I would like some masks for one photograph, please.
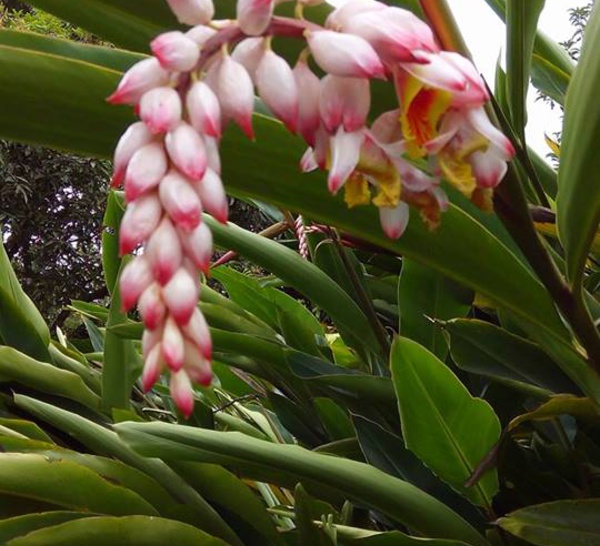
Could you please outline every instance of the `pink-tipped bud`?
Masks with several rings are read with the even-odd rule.
[[[170,383],[170,392],[174,402],[186,419],[190,417],[193,411],[194,403],[194,398],[192,385],[188,376],[185,370],[181,370],[181,371],[171,374]]]
[[[175,321],[180,325],[184,325],[188,323],[197,305],[199,294],[198,283],[194,277],[184,268],[180,268],[163,288],[163,299]]]
[[[385,69],[379,57],[373,48],[367,41],[360,37],[326,30],[312,31],[307,34],[307,40],[315,62],[325,71],[334,75],[343,77],[376,78],[385,79]]]
[[[152,349],[158,344],[162,341],[163,329],[159,327],[153,330],[145,329],[142,336],[142,353],[144,360],[146,360]]]
[[[264,42],[264,38],[248,38],[241,41],[235,48],[232,53],[232,59],[244,66],[253,81],[254,82],[256,70],[265,52]]]
[[[300,161],[300,168],[303,173],[311,172],[320,168],[316,161],[313,149],[309,147],[305,151]]]
[[[179,227],[186,231],[192,230],[200,224],[201,220],[202,206],[199,198],[188,180],[177,172],[173,170],[164,177],[159,186],[159,191],[160,201],[175,226]]]
[[[149,352],[145,359],[143,369],[141,381],[144,392],[148,392],[160,377],[163,369],[164,365],[160,344],[156,344]]]
[[[203,179],[194,185],[202,203],[203,208],[208,212],[216,219],[223,224],[227,223],[228,217],[228,200],[220,177],[211,169],[207,169]]]
[[[405,202],[401,202],[395,207],[379,207],[380,221],[384,233],[391,239],[397,239],[403,234],[408,224],[409,218],[409,207]]]
[[[369,81],[362,78],[344,78],[328,75],[322,81],[320,104],[320,115],[326,130],[334,134],[341,125],[346,132],[355,132],[365,125],[370,106],[370,96]]]
[[[152,192],[139,198],[128,206],[123,217],[119,230],[119,253],[122,256],[131,252],[140,244],[147,240],[152,234],[158,226],[162,217],[162,207],[159,199],[156,193]]]
[[[200,52],[197,43],[179,31],[172,31],[160,35],[151,42],[150,46],[152,51],[164,69],[171,71],[183,72],[192,70],[199,60]]]
[[[181,172],[190,179],[196,181],[202,179],[207,167],[207,158],[203,140],[194,128],[186,123],[182,123],[166,136],[165,143],[170,159]]]
[[[205,135],[203,138],[207,155],[208,168],[212,170],[219,175],[221,174],[221,163],[219,149],[219,141],[215,138],[209,137]]]
[[[180,23],[191,25],[204,25],[210,22],[214,15],[214,6],[212,0],[167,0],[168,3],[172,11]]]
[[[147,260],[142,256],[138,256],[129,262],[120,275],[119,282],[121,302],[121,306],[125,312],[129,311],[135,304],[143,292],[151,285],[154,280]]]
[[[192,231],[179,231],[180,238],[185,254],[193,263],[195,267],[207,274],[208,272],[213,250],[213,240],[211,231],[205,223],[202,223]]]
[[[364,131],[346,133],[343,128],[339,128],[335,136],[331,138],[331,166],[328,178],[328,188],[330,192],[335,194],[345,183],[356,167],[360,157],[360,150],[365,137]]]
[[[128,165],[125,177],[125,198],[127,202],[131,202],[158,185],[160,181],[166,173],[168,165],[167,158],[163,145],[157,142],[153,142],[144,146],[134,153]]]
[[[159,327],[163,322],[166,315],[166,307],[162,299],[161,288],[158,284],[154,282],[141,294],[138,303],[138,310],[146,328],[153,330]]]
[[[168,218],[164,218],[149,240],[146,249],[146,255],[149,261],[154,277],[161,285],[165,285],[172,277],[181,265],[183,258],[181,244],[177,232]]]
[[[192,28],[185,33],[185,36],[195,42],[200,48],[204,46],[205,43],[217,33],[217,30],[205,25],[197,25]]]
[[[188,340],[185,341],[185,359],[184,368],[191,380],[203,386],[209,386],[212,380],[212,371],[210,363],[210,360],[205,359],[198,349],[199,348]]]
[[[292,70],[284,59],[269,49],[264,54],[256,70],[256,83],[260,96],[274,115],[282,121],[291,132],[295,132],[298,118],[299,103],[298,90]]]
[[[310,146],[314,146],[315,140],[315,136],[320,124],[319,103],[321,88],[321,83],[319,79],[310,69],[306,61],[299,60],[293,70],[293,74],[297,85],[299,102],[298,109],[298,124],[297,128],[298,132]]]
[[[221,114],[219,102],[217,97],[210,87],[205,83],[201,81],[197,81],[191,87],[187,94],[186,103],[190,123],[199,133],[218,138],[221,136]]]
[[[173,88],[167,87],[159,87],[149,91],[143,95],[140,101],[139,116],[146,124],[153,134],[161,134],[172,130],[180,123],[182,112],[182,104],[179,94]]]
[[[164,359],[171,371],[178,371],[182,369],[184,362],[184,337],[179,327],[172,317],[168,317],[165,323],[162,340],[162,352]]]
[[[169,74],[160,65],[157,59],[153,58],[148,58],[137,63],[126,72],[120,82],[116,91],[106,100],[112,104],[129,104],[133,105],[137,103],[144,93],[156,87],[162,86],[167,84],[169,80]]]
[[[126,131],[121,137],[115,150],[113,162],[113,175],[111,181],[111,187],[117,187],[121,185],[124,179],[128,164],[134,154],[142,147],[152,142],[153,136],[149,130],[143,122],[136,122],[128,127]]]
[[[271,21],[275,4],[274,0],[237,0],[237,19],[240,27],[246,35],[254,36],[258,36],[264,33]]]
[[[373,0],[350,0],[343,3],[332,12],[328,17],[326,21],[326,28],[334,30],[343,30],[351,19],[365,12],[384,10],[387,6],[386,4]]]
[[[221,105],[221,112],[225,122],[230,119],[233,119],[250,139],[254,139],[254,134],[252,126],[252,117],[254,101],[254,91],[252,81],[248,73],[244,67],[229,56],[225,56],[220,63],[218,71],[218,95]]]
[[[212,340],[207,322],[201,311],[196,307],[188,323],[181,328],[185,336],[195,344],[200,351],[202,355],[206,360],[210,361],[212,354]]]

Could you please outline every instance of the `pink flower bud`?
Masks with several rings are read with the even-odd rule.
[[[176,372],[182,369],[184,362],[184,338],[180,329],[176,322],[169,316],[165,323],[161,346],[164,359],[170,369],[171,370]]]
[[[400,67],[415,78],[432,88],[447,90],[453,93],[461,93],[468,89],[468,79],[454,64],[447,61],[441,54],[431,53],[422,51],[414,53],[419,61],[418,63],[403,63]],[[396,85],[398,88],[398,82],[402,82],[402,78],[401,71],[397,70],[395,72],[400,75],[396,79]]]
[[[373,0],[350,0],[343,3],[332,12],[328,17],[326,21],[326,27],[329,29],[338,31],[343,30],[350,20],[356,16],[363,13],[382,10],[387,8],[386,4]]]
[[[185,342],[185,359],[184,368],[190,379],[199,384],[205,386],[209,386],[212,379],[212,371],[210,361],[205,359],[196,345],[187,340]]]
[[[203,177],[207,167],[207,158],[203,140],[194,128],[186,123],[182,123],[169,133],[165,140],[166,147],[170,158],[176,167],[186,176],[192,180],[199,180]]]
[[[203,139],[207,155],[208,164],[208,168],[212,170],[219,175],[221,174],[221,163],[219,149],[219,142],[217,138],[209,137],[205,135]]]
[[[320,106],[320,113],[323,124],[329,133],[335,133],[339,127],[343,125],[345,132],[354,132],[364,126],[370,107],[370,92],[368,80],[360,78],[343,78],[329,75],[322,79]]]
[[[305,61],[299,60],[293,70],[294,77],[297,85],[299,102],[298,109],[298,132],[310,146],[314,146],[315,134],[318,129],[320,124],[319,103],[321,84],[319,79],[310,69]]]
[[[149,352],[147,357],[145,358],[141,381],[144,392],[148,392],[159,378],[162,372],[164,365],[160,344],[156,344]]]
[[[506,161],[508,161],[515,155],[515,150],[510,140],[491,123],[483,107],[466,109],[465,115],[469,123],[476,131],[482,135],[489,141],[491,146],[496,154]]]
[[[254,91],[252,81],[246,69],[239,63],[235,61],[229,56],[225,56],[220,63],[218,74],[218,95],[221,105],[221,112],[225,122],[230,119],[233,119],[250,139],[254,139],[254,135],[252,125],[252,116],[254,101]]]
[[[301,158],[300,163],[300,168],[303,173],[311,172],[318,169],[320,167],[316,161],[315,156],[313,149],[308,147]]]
[[[158,226],[162,217],[162,206],[155,192],[153,192],[142,196],[128,206],[123,217],[119,230],[119,252],[121,256],[131,252],[140,244],[146,241],[152,234]]]
[[[153,142],[140,148],[132,157],[127,168],[125,178],[125,198],[128,203],[138,198],[139,196],[157,186],[166,173],[168,165],[167,158],[163,145],[157,142]]]
[[[193,70],[199,59],[200,53],[197,43],[179,31],[172,31],[160,35],[151,42],[150,46],[153,53],[158,59],[161,65],[165,70],[181,72]]]
[[[403,202],[399,202],[396,207],[379,207],[380,221],[383,230],[389,238],[396,239],[400,237],[404,232],[408,224],[409,218],[409,206]]]
[[[282,121],[291,132],[295,132],[297,123],[299,106],[298,91],[293,72],[285,60],[270,50],[266,50],[256,70],[256,83],[260,96],[274,115]]]
[[[328,188],[330,192],[335,194],[343,185],[355,169],[360,157],[360,150],[365,137],[364,131],[360,131],[348,133],[340,127],[335,136],[331,138],[331,166],[328,178]]]
[[[385,79],[385,68],[372,46],[366,41],[358,36],[325,30],[320,31],[311,31],[307,33],[307,40],[312,54],[316,63],[325,71],[336,76],[366,78],[378,78]]]
[[[241,41],[235,48],[232,53],[232,59],[244,66],[253,81],[254,82],[256,70],[265,52],[264,42],[264,38],[248,38]]]
[[[113,165],[114,171],[111,183],[111,187],[119,187],[123,181],[128,164],[132,156],[142,147],[152,142],[153,136],[146,126],[143,122],[136,122],[128,127],[126,131],[121,137],[118,143],[114,154]]]
[[[163,329],[159,327],[153,330],[145,329],[142,336],[142,354],[145,360],[147,359],[150,352],[154,347],[162,341]]]
[[[205,25],[197,25],[192,28],[185,33],[185,36],[195,42],[200,48],[211,38],[218,32],[214,29]]]
[[[160,65],[157,59],[153,58],[148,58],[137,63],[127,71],[121,80],[116,91],[106,100],[112,104],[129,104],[133,105],[137,103],[144,93],[156,87],[163,86],[167,84],[169,80],[169,75]]]
[[[177,232],[168,218],[164,218],[149,240],[146,249],[146,255],[149,261],[155,279],[162,285],[166,284],[181,265],[183,256],[181,245]]]
[[[153,330],[159,327],[162,323],[166,314],[166,308],[164,302],[162,301],[161,288],[156,282],[153,282],[141,295],[138,302],[138,310],[146,328]]]
[[[245,34],[252,36],[259,36],[266,30],[270,23],[273,14],[274,4],[274,0],[237,0],[237,18],[240,27]]]
[[[194,277],[191,276],[185,268],[180,268],[163,288],[163,299],[175,321],[180,325],[184,325],[188,323],[197,305],[199,295],[198,284]]]
[[[174,129],[180,123],[182,112],[182,106],[179,94],[173,89],[169,87],[159,87],[149,91],[143,95],[140,101],[139,115],[153,134],[158,134],[165,133]]]
[[[493,188],[497,186],[504,177],[507,171],[507,164],[504,159],[495,154],[493,150],[488,149],[488,151],[484,152],[477,151],[472,153],[469,157],[469,162],[471,165],[478,186],[484,188]]]
[[[413,54],[415,50],[436,52],[439,50],[430,27],[409,11],[394,7],[385,8],[387,9],[364,12],[349,19],[343,28],[344,31],[361,37],[371,44],[382,60],[388,63],[408,62],[417,60]]]
[[[201,81],[197,81],[192,85],[187,94],[186,100],[186,104],[190,122],[193,127],[200,133],[217,138],[221,137],[221,115],[219,102],[217,97],[210,87],[205,83]]]
[[[194,185],[197,191],[204,209],[220,222],[226,224],[228,217],[228,200],[220,177],[211,169],[207,169],[203,179],[198,183]]]
[[[214,15],[214,6],[212,0],[167,0],[168,4],[180,23],[191,25],[203,25],[210,22]]]
[[[181,371],[171,374],[170,383],[170,392],[174,402],[186,419],[190,417],[193,411],[194,403],[194,398],[192,385],[188,376],[185,370],[181,370]]]
[[[160,201],[175,226],[179,227],[186,231],[192,230],[200,224],[201,220],[202,206],[199,198],[188,180],[176,171],[171,171],[164,177],[159,186],[159,191]]]
[[[181,328],[184,334],[200,351],[206,361],[211,361],[212,347],[212,341],[209,328],[205,318],[200,310],[196,307],[188,323]]]
[[[142,256],[138,256],[129,262],[120,275],[119,282],[121,302],[121,306],[125,312],[129,311],[135,304],[141,295],[150,285],[153,281],[153,277],[147,260]]]
[[[179,234],[185,255],[190,259],[196,267],[206,273],[208,272],[213,250],[213,243],[212,234],[209,228],[203,223],[191,231],[187,231],[179,230]]]

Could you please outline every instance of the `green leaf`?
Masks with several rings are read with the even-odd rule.
[[[49,356],[47,350],[50,339],[48,327],[39,311],[23,290],[15,274],[3,243],[0,243],[0,307],[4,310],[0,315],[0,339],[4,339],[5,343],[12,345],[33,357],[48,360]]]
[[[300,482],[294,490],[294,504],[295,522],[298,535],[298,546],[310,544],[316,546],[335,546],[331,539],[326,535],[322,531],[314,522],[315,520],[320,521],[323,514],[321,510],[323,503],[319,503],[308,494]]]
[[[23,515],[6,519],[0,520],[0,543],[7,544],[9,540],[25,535],[35,530],[56,525],[76,519],[89,517],[89,514],[67,511],[55,511],[43,513]]]
[[[404,259],[398,287],[398,296],[400,311],[400,326],[399,330],[402,336],[407,337],[421,344],[443,361],[448,351],[448,347],[440,326],[430,319],[442,320],[466,316],[470,309],[473,297],[472,292],[453,282],[444,276],[428,267],[424,267],[410,260]]]
[[[526,101],[529,82],[531,59],[537,27],[537,22],[546,0],[506,0],[507,59],[506,83],[507,87],[507,100],[511,115],[512,125],[524,143],[524,129],[527,122],[526,107]]]
[[[536,344],[489,323],[477,320],[453,320],[444,324],[443,328],[450,334],[452,358],[458,367],[470,372],[490,377],[510,380],[533,385],[555,392],[577,392],[577,387]]]
[[[40,362],[10,347],[0,346],[0,382],[16,382],[26,387],[45,393],[64,397],[80,403],[93,409],[98,409],[100,400],[98,396],[86,386],[81,377],[71,372],[59,369],[47,363]]]
[[[579,62],[569,87],[565,108],[564,126],[561,144],[561,158],[559,170],[559,190],[557,198],[557,224],[559,236],[565,250],[568,275],[576,290],[581,287],[586,259],[600,220],[600,189],[591,173],[600,172],[600,156],[597,152],[597,144],[600,138],[600,106],[597,95],[597,90],[600,83],[600,65],[597,61],[597,53],[600,47],[600,9],[596,6],[587,24]]]
[[[117,192],[111,191],[108,195],[107,204],[103,220],[102,243],[102,262],[105,281],[108,291],[112,295],[116,287],[117,282],[122,261],[119,252],[118,234],[121,220],[124,213],[124,205],[119,198]]]
[[[44,442],[53,443],[53,441],[38,425],[33,422],[20,419],[0,418],[0,425],[8,428],[33,440],[38,440]]]
[[[182,546],[227,546],[226,542],[211,536],[195,527],[171,520],[154,517],[138,516],[124,517],[91,517],[80,520],[75,520],[38,530],[19,538],[9,541],[5,546],[71,546],[77,544],[86,544],[86,546],[112,546],[116,544],[127,546],[161,546],[172,543]]]
[[[299,480],[311,480],[336,489],[362,504],[380,511],[426,536],[455,538],[477,546],[487,544],[483,537],[468,524],[443,504],[411,485],[381,472],[366,464],[312,452],[293,445],[280,445],[251,438],[237,432],[220,432],[162,423],[129,423],[116,424],[115,429],[134,449],[148,456],[179,460],[200,460],[206,463],[210,458],[219,463],[225,460],[250,463],[271,475],[273,480],[279,479],[276,471],[290,472]]]
[[[472,488],[466,488],[464,484],[484,457],[499,439],[501,427],[498,418],[487,402],[473,397],[445,364],[420,345],[405,338],[397,338],[393,344],[390,364],[400,412],[403,435],[407,447],[441,478],[476,504],[489,508],[498,488],[496,469],[491,470]]]
[[[125,71],[133,64],[145,58],[145,56],[128,51],[88,44],[46,36],[29,32],[1,29],[0,34],[0,45],[4,45],[22,49],[31,50],[82,61],[118,71]]]
[[[534,53],[531,75],[533,85],[538,89],[564,107],[567,90],[571,79],[569,74],[565,72],[548,60]]]
[[[72,462],[36,454],[4,453],[0,455],[0,488],[2,492],[19,497],[31,498],[50,503],[71,510],[117,515],[141,514],[157,515],[156,510],[146,501],[132,491],[120,486],[113,485],[91,470]]]
[[[329,398],[318,397],[313,400],[316,410],[331,441],[341,440],[355,437],[355,432],[352,423],[346,412],[342,407]]]
[[[507,516],[499,519],[498,523],[502,529],[520,538],[538,546],[589,546],[600,544],[600,499],[587,499],[585,500],[564,500],[531,506],[513,512]]]

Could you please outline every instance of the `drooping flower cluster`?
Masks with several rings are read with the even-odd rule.
[[[143,339],[144,369],[142,383],[149,390],[163,371],[169,370],[171,395],[184,414],[189,415],[193,407],[192,382],[210,383],[211,340],[206,323],[197,306],[200,272],[206,272],[212,251],[212,235],[201,219],[204,210],[222,222],[227,222],[227,202],[220,176],[219,142],[224,128],[233,120],[249,138],[254,138],[252,119],[255,89],[272,114],[310,146],[300,161],[302,170],[327,169],[329,190],[334,194],[343,187],[348,206],[372,203],[378,208],[383,229],[389,237],[398,238],[406,228],[410,206],[419,210],[424,221],[433,229],[448,201],[439,181],[442,177],[481,207],[489,207],[492,189],[499,183],[514,152],[510,143],[489,121],[482,107],[489,98],[484,84],[471,63],[456,53],[441,51],[430,28],[411,12],[373,0],[351,0],[330,14],[323,27],[305,20],[302,14],[304,5],[315,5],[322,0],[298,0],[296,19],[274,16],[276,0],[237,0],[237,20],[214,20],[213,0],[167,0],[178,20],[193,27],[186,32],[173,31],[160,35],[150,44],[153,56],[136,64],[125,75],[109,102],[133,105],[141,121],[132,125],[122,137],[115,152],[113,186],[123,185],[128,206],[120,230],[120,254],[138,251],[121,275],[121,296],[125,310],[137,305],[146,329]],[[369,125],[371,105],[370,79],[388,80],[395,86],[399,108],[383,113]],[[293,67],[272,49],[273,40],[282,35],[303,40],[307,46]],[[323,74],[320,78],[309,65],[310,57]]]

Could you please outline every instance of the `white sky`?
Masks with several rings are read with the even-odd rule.
[[[504,25],[484,0],[448,0],[452,10],[467,42],[479,71],[485,76],[489,84],[493,87],[495,67],[501,51],[504,56],[505,34]],[[544,132],[550,135],[561,128],[559,110],[552,111],[545,103],[535,102],[536,92],[531,88],[528,97],[528,118],[527,135],[528,143],[544,157],[549,151],[544,141]],[[569,23],[568,9],[584,5],[586,0],[546,0],[544,9],[541,15],[539,27],[548,35],[556,41],[564,41],[572,35],[573,29]]]

